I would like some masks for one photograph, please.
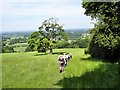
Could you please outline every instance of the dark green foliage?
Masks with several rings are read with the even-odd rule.
[[[69,48],[70,43],[66,41],[61,41],[56,44],[56,48]]]
[[[63,39],[67,39],[68,37],[67,33],[64,31],[63,26],[58,24],[57,19],[53,18],[49,18],[48,20],[45,20],[39,28],[40,33],[42,33],[43,37],[47,38],[49,40],[53,43],[55,43],[59,40]]]
[[[82,35],[83,34],[84,34],[86,30],[81,31],[83,30],[66,30],[67,34],[68,33],[70,41],[71,40],[76,40],[76,39],[81,37]]]
[[[32,50],[37,50],[39,52],[46,52],[48,50],[49,46],[49,42],[47,38],[44,38],[43,34],[38,31],[37,31],[33,33],[32,33],[30,37],[29,38],[28,42],[29,46],[31,49]]]
[[[119,18],[120,12],[120,2],[102,2],[98,3],[94,2],[83,2],[83,7],[86,9],[85,14],[92,17],[93,19],[95,18],[97,19],[97,23],[96,23],[94,28],[92,29],[91,30],[91,41],[89,47],[89,53],[90,53],[92,57],[102,59],[104,59],[105,61],[109,61],[114,62],[120,58],[120,16]]]
[[[13,47],[9,46],[6,46],[5,42],[1,41],[0,44],[0,53],[13,53],[14,51]]]
[[[89,39],[90,38],[85,37],[87,38],[82,38],[78,41],[79,43],[79,48],[84,48],[88,47]],[[76,40],[76,42],[77,42],[77,41]]]
[[[3,48],[2,46],[2,53],[13,53],[14,51],[13,47],[8,46],[4,46]]]
[[[7,45],[5,43],[5,42],[2,41],[2,47]]]
[[[69,46],[69,47],[74,48],[84,48],[88,47],[89,40],[90,39],[86,37],[84,38],[80,38],[76,40],[71,42]]]
[[[43,38],[40,42],[39,46],[37,48],[38,52],[45,52],[46,54],[46,52],[49,48],[50,44],[48,39],[47,38]]]
[[[57,19],[52,18],[48,18],[50,19],[44,21],[40,27],[39,28],[38,27],[39,31],[32,33],[30,37],[29,38],[28,42],[31,49],[37,50],[39,52],[46,52],[48,49],[52,49],[58,41],[63,39],[66,40],[67,40],[68,36],[66,32],[64,31],[63,26],[61,26],[57,23]],[[49,50],[51,51],[53,50]],[[51,48],[50,47],[51,45]]]
[[[63,41],[57,42],[56,47],[57,48],[84,48],[88,47],[89,40],[90,39],[86,37],[84,38],[80,38],[74,41],[69,42],[67,41]]]
[[[30,46],[29,46],[25,49],[25,52],[35,51],[33,49],[32,50]]]
[[[27,38],[25,37],[23,38],[19,38],[11,39],[9,45],[12,45],[16,43],[26,43],[27,42]]]
[[[84,50],[84,54],[89,54],[88,48],[87,48]]]
[[[90,56],[101,59],[106,59],[104,60],[113,62],[117,60],[119,57],[120,59],[120,52],[119,54],[120,50],[120,37],[119,36],[115,36],[110,34],[109,35],[97,33],[95,34],[94,34],[90,43],[89,49],[89,53],[92,55]]]

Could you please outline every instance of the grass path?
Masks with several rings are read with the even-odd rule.
[[[89,55],[84,55],[84,49],[76,48],[78,49],[55,49],[53,55],[48,55],[41,53],[34,52],[22,53],[11,53],[2,54],[2,87],[5,88],[69,88],[67,87],[74,88],[91,88],[95,87],[97,88],[104,87],[102,88],[111,87],[117,87],[118,85],[118,64],[104,63],[99,60],[94,60],[96,59],[89,58]],[[71,52],[73,55],[72,61],[68,62],[68,65],[63,73],[59,73],[59,65],[57,59],[58,55],[57,53],[61,51],[66,52]]]

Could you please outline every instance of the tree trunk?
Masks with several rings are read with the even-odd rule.
[[[50,54],[54,53],[53,52],[53,50],[51,46],[50,48]]]

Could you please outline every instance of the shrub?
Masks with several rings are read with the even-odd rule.
[[[92,39],[90,43],[89,50],[89,52],[91,55],[93,57],[105,60],[105,61],[116,62],[120,57],[120,52],[119,54],[120,50],[120,38],[116,36],[112,37],[114,36],[112,35],[107,36],[103,34],[95,34]]]
[[[28,52],[35,51],[29,47],[31,46],[28,46],[25,50],[25,52]]]
[[[68,48],[70,44],[68,43],[70,42],[65,41],[61,41],[56,44],[56,48]]]
[[[13,53],[14,52],[14,48],[9,46],[5,46],[3,47],[2,48],[2,53]]]

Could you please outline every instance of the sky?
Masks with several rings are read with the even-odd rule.
[[[91,28],[95,26],[92,24],[93,20],[91,20],[91,17],[84,14],[85,10],[86,9],[82,8],[82,0],[0,0],[0,21],[2,21],[0,25],[0,30],[3,32],[7,32],[24,31],[34,31],[38,30],[38,27],[41,26],[41,25],[43,21],[52,17],[54,18],[58,18],[58,23],[63,26],[64,29],[76,29]]]

